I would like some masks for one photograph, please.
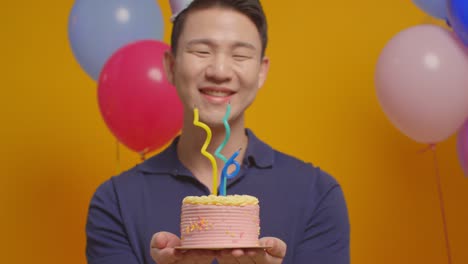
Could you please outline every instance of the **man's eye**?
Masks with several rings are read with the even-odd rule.
[[[249,56],[240,54],[234,54],[233,57],[234,59],[239,60],[245,60],[250,58]]]
[[[211,53],[208,51],[204,51],[200,50],[198,51],[194,51],[194,52],[196,55],[205,56],[209,55]]]

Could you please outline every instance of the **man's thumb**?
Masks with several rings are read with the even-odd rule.
[[[154,234],[151,243],[151,247],[160,249],[167,248],[167,247],[172,248],[180,245],[180,239],[175,235],[171,233],[167,232],[159,232]]]
[[[287,245],[281,240],[273,237],[264,237],[260,239],[260,245],[269,247],[271,247],[266,249],[266,252],[270,255],[274,257],[280,258],[284,258],[286,254]]]

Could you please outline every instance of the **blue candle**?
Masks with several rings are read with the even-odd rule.
[[[240,169],[240,165],[235,159],[239,154],[241,149],[240,149],[234,153],[226,162],[222,170],[221,179],[221,184],[220,195],[225,196],[226,196],[227,183],[227,179],[229,179],[233,178],[239,173]],[[228,169],[230,165],[235,165],[235,170],[230,174],[228,173]]]

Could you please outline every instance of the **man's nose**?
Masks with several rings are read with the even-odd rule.
[[[206,78],[211,80],[215,82],[223,82],[231,80],[233,72],[232,71],[232,67],[231,62],[228,57],[221,55],[219,55],[214,57],[206,69]]]

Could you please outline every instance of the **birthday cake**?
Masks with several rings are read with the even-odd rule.
[[[222,196],[211,195],[207,196],[188,196],[182,201],[180,229],[181,227],[181,246],[191,248],[245,248],[258,246],[259,233],[260,229],[259,208],[259,202],[257,198],[249,195],[234,195]]]

